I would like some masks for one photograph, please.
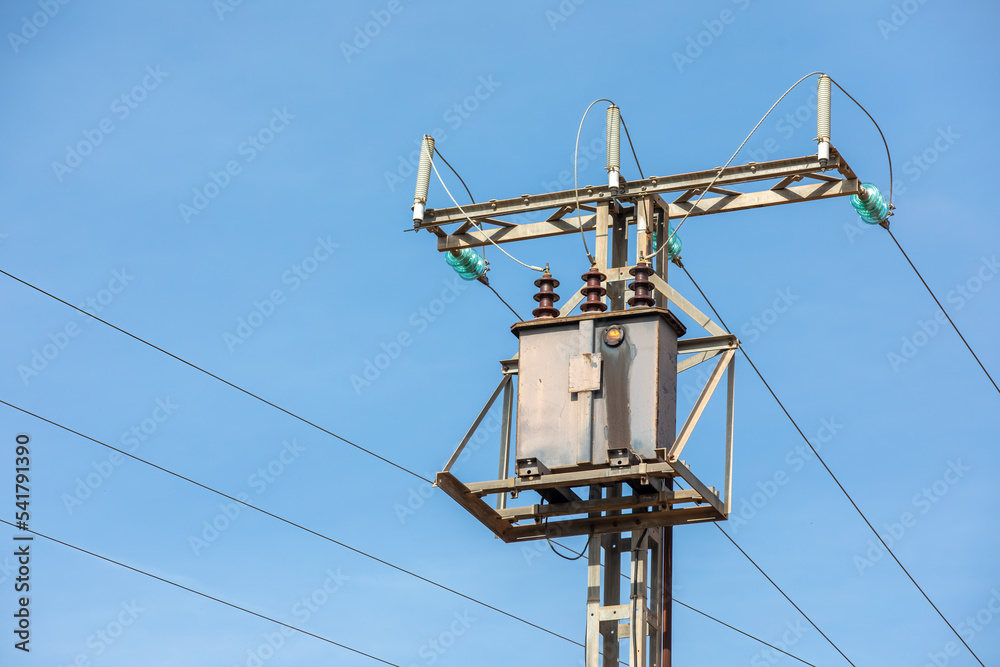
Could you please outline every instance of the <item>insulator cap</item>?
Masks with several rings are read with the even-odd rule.
[[[649,276],[652,271],[652,267],[642,261],[628,271],[636,279],[627,287],[634,291],[634,296],[627,302],[630,307],[650,307],[655,305],[655,298],[651,295],[654,288],[653,283],[648,280]]]
[[[446,253],[445,257],[448,264],[465,280],[474,280],[485,274],[486,270],[486,263],[482,256],[471,248],[464,248],[459,251],[453,251]]]
[[[533,309],[532,314],[536,319],[545,318],[556,318],[559,314],[559,310],[552,305],[561,298],[554,292],[554,288],[560,284],[559,281],[554,279],[550,273],[547,271],[543,273],[542,277],[534,281],[535,286],[539,288],[539,292],[534,295],[534,299],[540,304],[538,308]]]
[[[861,187],[863,194],[859,195],[852,195],[850,199],[852,205],[863,221],[872,225],[882,224],[889,216],[889,206],[884,197],[877,187],[870,183],[862,183]]]
[[[606,280],[606,276],[594,264],[589,271],[580,277],[587,283],[580,291],[586,298],[585,302],[580,306],[580,310],[585,313],[592,312],[603,312],[607,310],[608,306],[602,301],[602,297],[606,294],[607,289],[601,285]]]

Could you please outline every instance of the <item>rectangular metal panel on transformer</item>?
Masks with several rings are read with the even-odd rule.
[[[516,460],[533,459],[547,470],[599,467],[617,463],[608,453],[632,450],[642,460],[656,460],[655,449],[671,446],[676,434],[676,386],[677,340],[686,330],[673,314],[662,308],[638,308],[607,313],[590,313],[572,317],[539,319],[515,324],[511,329],[519,338]]]

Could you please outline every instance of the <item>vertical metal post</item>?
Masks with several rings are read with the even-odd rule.
[[[635,211],[637,231],[636,233],[637,261],[639,257],[647,258],[652,254],[651,245],[652,234],[655,228],[653,200],[649,197],[641,197],[636,203]]]
[[[601,201],[596,204],[596,244],[594,257],[598,268],[603,271],[607,269],[608,265],[608,243],[609,227],[611,226],[610,207],[610,202],[606,201]]]
[[[735,396],[735,364],[736,358],[734,355],[728,366],[727,401],[726,451],[725,476],[725,511],[728,516],[731,510],[733,443],[734,436]]]
[[[620,604],[621,594],[621,538],[619,534],[607,534],[600,537],[604,547],[604,589],[603,602],[604,606],[611,606]],[[616,667],[619,661],[619,645],[620,637],[618,629],[618,619],[605,621],[602,631],[604,637],[603,648],[605,667]],[[620,497],[621,489],[617,484],[608,488],[606,497]],[[615,510],[607,514],[621,515],[621,511]]]
[[[513,382],[508,382],[504,388],[502,410],[501,437],[501,450],[498,480],[507,480],[509,468],[511,431],[512,423],[512,404]],[[505,509],[507,502],[507,493],[500,493],[497,497],[497,510]]]
[[[662,531],[661,554],[662,565],[661,587],[661,609],[659,630],[661,637],[660,643],[661,651],[659,667],[671,667],[672,655],[672,569],[673,527],[663,527]]]
[[[588,550],[587,601],[587,616],[585,640],[585,667],[607,667],[600,664],[601,644],[600,620],[601,604],[601,560],[602,538],[595,538],[590,540]],[[593,485],[590,489],[590,499],[601,498],[601,488]]]
[[[605,568],[608,584],[605,589],[605,606],[621,605],[620,579],[621,575],[621,557],[622,533],[612,533],[605,536],[610,548],[606,552]],[[628,266],[628,226],[624,211],[616,204],[612,214],[613,230],[610,266],[614,268]],[[607,284],[609,311],[625,311],[625,303],[626,281]],[[614,620],[615,628],[614,662],[605,660],[606,667],[617,667],[619,648],[617,628],[618,622]],[[609,487],[607,493],[608,497],[621,497],[622,487],[620,483]],[[615,583],[609,583],[612,578]]]
[[[664,546],[663,541],[663,528],[651,530],[647,538],[650,545],[650,577],[649,610],[649,667],[660,667],[662,656],[662,606],[663,602],[661,593],[662,587]]]
[[[623,267],[628,265],[628,248],[627,241],[628,225],[623,211],[617,205],[612,212],[613,228],[612,247],[609,268]],[[623,281],[607,284],[607,294],[609,310],[614,311],[624,310],[626,305],[625,300],[626,283]]]
[[[672,641],[672,566],[673,544],[673,526],[668,526],[661,529],[660,544],[660,562],[653,566],[660,568],[660,620],[659,625],[660,639],[659,643],[661,652],[658,667],[671,667]],[[659,213],[656,217],[657,244],[665,244],[668,234],[668,212],[662,208],[656,207]],[[669,262],[665,251],[657,255],[655,273],[666,281]],[[655,296],[657,307],[668,307],[667,298],[658,290]],[[673,490],[673,479],[668,477],[666,484],[668,490]]]

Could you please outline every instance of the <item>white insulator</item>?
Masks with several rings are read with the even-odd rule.
[[[413,220],[415,223],[419,223],[423,221],[425,208],[425,202],[420,201],[416,201],[411,208],[413,215]]]
[[[620,184],[620,174],[619,170],[620,162],[620,109],[613,104],[608,107],[607,114],[607,166],[609,187],[612,195],[617,195]]]
[[[434,150],[434,139],[429,135],[425,135],[423,139],[417,173],[417,178],[414,199],[414,204],[412,208],[414,223],[419,223],[423,221],[425,205],[428,193],[431,168],[431,161]]]
[[[612,104],[607,111],[607,169],[617,171],[620,165],[620,109],[616,106]]]
[[[830,150],[831,116],[831,80],[826,74],[819,76],[817,94],[817,139],[819,143],[817,156],[821,163],[825,165],[829,158]]]

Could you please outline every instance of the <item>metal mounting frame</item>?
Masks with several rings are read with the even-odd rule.
[[[678,341],[678,354],[691,355],[678,364],[678,373],[715,357],[720,357],[672,446],[657,450],[657,461],[643,461],[620,467],[599,467],[554,473],[539,469],[539,474],[510,477],[511,425],[514,421],[512,393],[513,378],[517,373],[517,359],[502,361],[503,377],[441,472],[436,475],[435,484],[506,542],[513,542],[574,535],[615,533],[691,523],[726,520],[731,506],[735,372],[735,354],[740,342],[696,308],[658,276],[652,276],[657,289],[705,329],[709,336]],[[723,494],[702,482],[679,457],[723,376],[728,374],[724,486]],[[499,479],[467,484],[450,472],[452,467],[502,392],[503,398]],[[525,491],[540,491],[561,488],[567,497],[578,498],[568,502],[507,508],[506,501]],[[592,489],[616,485],[625,482],[633,488],[632,495],[602,497]],[[493,506],[482,499],[492,495],[498,496]],[[675,480],[691,488],[674,489]]]

